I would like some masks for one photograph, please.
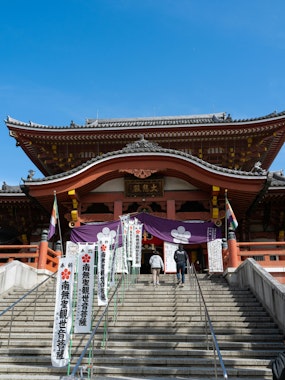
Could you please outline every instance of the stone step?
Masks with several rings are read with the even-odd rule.
[[[116,380],[121,377],[125,379],[134,378],[138,379],[139,375],[146,379],[154,379],[154,376],[158,376],[161,380],[162,376],[172,377],[176,378],[183,376],[193,379],[193,375],[200,379],[211,379],[214,373],[214,366],[207,367],[198,365],[190,367],[164,366],[163,365],[157,366],[136,366],[138,365],[130,366],[105,366],[102,365],[93,367],[96,375],[96,379],[108,375],[107,379],[111,376],[115,376]],[[11,376],[5,378],[10,380],[15,379],[25,379],[24,375],[28,379],[50,379],[55,378],[55,375],[59,376],[64,376],[66,371],[62,371],[61,369],[44,366],[25,366],[23,369],[21,365],[17,367],[18,371],[16,376],[14,372],[14,365],[6,365],[3,369],[6,375]],[[235,376],[238,378],[251,379],[255,376],[262,376],[261,379],[271,379],[272,375],[270,369],[261,369],[257,367],[253,367],[249,369],[243,368],[234,369],[234,368],[227,370],[230,380]],[[217,373],[220,379],[222,375],[222,372],[218,367]],[[1,379],[4,378],[1,372]],[[38,377],[40,373],[42,377]],[[54,378],[50,376],[54,374]]]
[[[176,376],[176,378],[180,378],[180,376],[187,376],[193,380],[193,376],[200,378],[206,378],[208,379],[212,377],[214,372],[214,367],[197,366],[193,367],[161,366],[156,367],[154,366],[126,366],[120,367],[110,366],[104,366],[96,366],[95,370],[96,375],[102,376],[106,375],[129,376]],[[259,376],[263,379],[272,379],[271,369],[262,369],[258,367],[253,367],[251,368],[230,368],[227,370],[230,380],[234,376],[239,377],[237,378],[251,379],[252,376]],[[219,378],[222,378],[222,371],[218,367],[217,372]]]
[[[122,342],[126,341],[130,342],[135,341],[142,341],[147,343],[152,341],[159,342],[199,342],[209,340],[211,340],[210,334],[205,335],[201,330],[201,334],[189,334],[173,332],[171,331],[167,333],[159,333],[143,334],[135,333],[132,331],[128,333],[115,333],[109,330],[109,342],[119,341]],[[280,342],[280,336],[273,337],[271,336],[244,334],[240,335],[236,334],[227,335],[223,334],[216,334],[216,337],[219,343],[226,342],[240,342],[263,343],[270,342],[270,344],[274,343],[278,343],[278,346],[282,349]],[[27,340],[29,345],[39,346],[37,333],[17,333],[11,332],[9,346],[22,345],[26,345]],[[51,332],[41,334],[41,345],[49,345],[52,338],[52,332]],[[82,339],[81,335],[73,334],[73,343],[76,343]],[[5,340],[9,338],[9,333],[7,332],[6,334],[2,333],[0,335],[0,340]],[[96,335],[96,338],[102,340],[103,336],[103,332]],[[3,341],[3,346],[6,344]]]
[[[229,358],[248,358],[252,360],[256,358],[270,360],[276,356],[280,349],[280,347],[276,347],[276,349],[271,351],[267,350],[241,350],[236,351],[234,350],[222,350],[222,355],[224,359]],[[135,350],[126,348],[123,352],[125,356],[141,356],[143,357],[148,356],[152,357],[159,356],[173,356],[173,351],[165,349],[145,349]],[[179,349],[181,350],[175,350],[175,357],[192,357],[196,358],[207,357],[213,358],[213,354],[212,350],[198,350],[194,349],[188,350]],[[122,356],[122,349],[112,349],[108,347],[107,349],[103,350],[103,355],[108,356]],[[102,355],[102,349],[94,350],[94,356],[96,357]]]
[[[217,335],[222,333],[226,335],[235,334],[256,335],[260,334],[264,336],[269,335],[272,337],[277,336],[282,340],[284,334],[276,328],[275,324],[265,326],[262,324],[252,328],[245,326],[242,322],[241,326],[234,326],[231,328],[225,327],[221,324],[215,327],[215,332]],[[205,324],[200,322],[199,324],[189,325],[180,324],[175,322],[173,322],[150,327],[154,333],[164,333],[166,334],[171,332],[189,334],[193,333],[195,334],[205,332]],[[25,324],[24,326],[20,323],[13,322],[13,333],[17,334],[20,333],[32,333],[30,332],[39,333],[47,333],[52,332],[53,322],[48,321],[45,325],[36,326],[33,324]],[[108,327],[110,333],[130,333],[129,327],[121,326],[117,323],[111,322]],[[146,333],[145,325],[131,328],[133,333]],[[5,328],[1,328],[0,333],[5,333],[9,332],[9,324]],[[99,327],[98,332],[103,331],[103,327]],[[206,331],[209,331],[208,327]]]
[[[152,341],[143,342],[141,341],[114,341],[109,338],[108,345],[109,348],[117,349],[121,347],[124,349],[132,347],[134,349],[144,349],[148,348],[153,350],[156,349],[185,349],[205,349],[207,342],[201,337],[200,341],[178,342],[164,341],[166,342]],[[233,342],[219,342],[220,349],[227,350],[237,350],[244,349],[259,350],[272,349],[275,351],[281,348],[278,342]]]
[[[215,321],[213,324],[214,328],[219,327],[223,327],[227,329],[234,328],[248,328],[253,329],[258,328],[262,325],[264,327],[272,328],[277,326],[271,321],[263,323],[258,322],[249,322],[238,320],[240,321],[228,321],[226,322],[222,320],[220,321]],[[189,321],[164,321],[158,319],[151,321],[153,327],[157,327],[162,326],[167,327],[189,327],[190,325]],[[132,320],[131,325],[129,320],[116,321],[116,326],[121,327],[146,327],[147,323],[143,320]],[[197,319],[198,320],[191,321],[191,327],[203,327],[205,322]],[[112,323],[112,321],[109,322]]]
[[[181,308],[173,308],[169,311],[169,307],[159,307],[159,305],[149,305],[151,306],[155,306],[155,310],[148,308],[124,308],[123,310],[119,310],[117,314],[122,317],[130,315],[130,311],[134,315],[141,316],[146,319],[149,316],[158,316],[162,317],[169,316],[185,316],[183,315],[192,316],[201,316],[199,308],[194,308],[190,306]],[[236,308],[231,310],[218,310],[209,308],[208,311],[211,318],[220,316],[224,318],[231,315],[231,318],[256,316],[257,311],[260,319],[264,320],[268,319],[268,314],[264,309],[256,310],[247,309],[243,310],[236,310]]]
[[[254,334],[256,330],[262,328],[267,329],[268,333],[273,330],[279,331],[273,321],[261,323],[259,321],[255,322],[235,321],[234,320],[225,322],[224,320],[218,320],[213,323],[215,329],[220,329],[225,330],[230,333],[232,331],[236,331],[236,329],[246,329]],[[152,320],[152,328],[172,328],[179,329],[183,328],[192,329],[203,329],[204,332],[205,325],[205,321],[197,320],[192,320],[190,325],[189,321],[176,321],[178,320],[163,321],[158,319]],[[29,326],[29,331],[33,331],[36,329],[41,330],[41,327],[51,329],[53,328],[53,321],[49,320],[50,321],[41,322],[40,326],[34,327],[34,322],[25,323],[25,326],[23,328],[27,329]],[[146,321],[138,319],[140,320],[133,320],[131,324],[132,328],[145,328],[146,324]],[[125,320],[118,321],[117,319],[115,326],[121,328],[130,328],[130,322]],[[12,327],[20,330],[23,325],[23,321],[13,321]],[[9,324],[5,324],[4,327],[0,327],[1,331],[9,329]],[[109,320],[109,327],[113,327],[114,323],[111,317]]]
[[[199,354],[188,356],[190,355],[178,355],[174,357],[167,355],[153,355],[154,353],[148,355],[145,353],[142,355],[133,355],[132,350],[128,353],[112,355],[108,355],[108,357],[101,351],[97,350],[94,360],[95,366],[100,364],[107,365],[123,365],[125,364],[130,365],[161,366],[175,365],[182,366],[192,366],[202,363],[206,366],[208,365],[212,366],[214,363],[214,359],[211,351],[206,352],[200,351]],[[11,363],[16,365],[23,364],[28,364],[32,363],[38,365],[43,365],[50,366],[50,356],[19,355],[21,356],[0,356],[0,364],[4,363],[8,365]],[[270,362],[270,358],[265,359],[249,358],[236,358],[226,357],[224,363],[226,365],[236,365],[249,367],[264,366],[268,366]],[[88,363],[88,359],[84,360],[83,365]],[[78,356],[73,359],[78,359]],[[1,366],[0,368],[0,374],[1,372]]]
[[[236,316],[236,317],[229,315],[224,315],[211,315],[211,319],[214,324],[217,321],[223,321],[224,323],[231,322],[234,326],[236,322],[243,322],[252,323],[256,322],[261,325],[265,322],[271,322],[271,318],[268,316],[262,316],[261,319],[258,315],[254,314]],[[127,316],[129,321],[139,321],[151,323],[152,322],[156,322],[158,318],[160,322],[161,321],[167,321],[171,322],[175,316],[164,315],[162,316],[158,314],[148,315],[144,316],[138,313],[136,316],[136,314],[130,315],[127,313],[122,315],[122,318]],[[183,314],[179,316],[179,322],[195,322],[193,321],[200,322],[202,317],[198,314],[192,316],[187,314],[183,315]],[[124,323],[124,319],[118,322]]]
[[[196,358],[207,357],[213,358],[213,353],[212,349],[185,349],[169,350],[164,348],[160,349],[148,349],[150,348],[135,350],[133,348],[123,347],[102,349],[101,347],[94,348],[94,357],[102,355],[106,357],[118,356],[121,357],[125,356],[136,357],[136,356],[143,357],[154,357],[159,356],[164,357],[192,357]],[[25,348],[21,347],[10,347],[7,352],[7,348],[0,348],[0,352],[1,356],[0,360],[5,362],[5,358],[23,357],[24,362],[27,355],[27,362],[30,357],[35,359],[39,356],[45,359],[39,359],[50,363],[50,356],[51,352],[50,347],[43,347],[39,353],[39,348],[33,347],[29,347]],[[254,358],[272,360],[270,359],[275,358],[280,351],[280,347],[270,350],[265,349],[251,351],[250,349],[238,350],[230,350],[222,349],[221,352],[224,359],[229,358],[243,358],[256,359]],[[75,353],[72,359],[73,362],[79,358],[79,352],[76,353]]]

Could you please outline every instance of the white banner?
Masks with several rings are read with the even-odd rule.
[[[217,239],[215,240],[207,242],[208,258],[209,273],[212,273],[223,272],[223,268],[222,249],[222,239]]]
[[[128,227],[129,215],[122,215],[124,216],[120,216],[121,224],[122,242],[122,250],[123,260],[126,260],[126,268],[127,272],[125,273],[128,273],[128,268],[127,264],[128,256]],[[123,272],[125,264],[122,260],[122,265],[121,269]]]
[[[79,248],[78,267],[77,271],[78,275],[77,284],[77,304],[74,328],[74,333],[86,333],[91,331],[92,317],[92,310],[94,290],[94,272],[95,250],[95,243],[78,243]]]
[[[143,224],[139,221],[136,218],[133,230],[133,236],[134,248],[132,252],[133,252],[133,257],[132,261],[133,263],[133,267],[141,267],[141,262],[142,242],[142,236]]]
[[[126,222],[127,232],[127,239],[126,243],[127,249],[127,260],[132,261],[133,257],[133,252],[135,248],[135,244],[134,233],[133,234],[134,228],[134,220],[129,220],[127,224]]]
[[[123,247],[118,247],[115,252],[116,258],[116,273],[123,273],[128,274],[128,268],[127,263],[126,252]]]
[[[108,275],[109,271],[110,249],[110,237],[105,234],[104,237],[102,236],[98,243],[98,305],[101,306],[107,305],[108,301],[107,291],[108,289]]]
[[[164,242],[164,258],[165,256],[164,265],[165,273],[176,273],[177,269],[176,268],[176,263],[174,259],[174,254],[178,247],[178,244],[168,243],[169,242]]]
[[[110,286],[114,286],[115,284],[116,263],[117,259],[116,250],[119,244],[118,245],[119,239],[119,235],[120,225],[118,225],[116,236],[114,242],[114,244],[112,244],[111,254],[110,257],[111,255],[110,261],[111,259],[111,265],[110,272],[111,270],[110,281]]]
[[[54,317],[53,336],[52,343],[51,360],[53,367],[64,367],[68,365],[69,361],[69,344],[72,325],[72,303],[74,279],[75,263],[75,259],[72,257],[64,257],[59,259],[59,266],[57,278],[56,297]]]
[[[69,258],[70,257],[75,257],[77,258],[79,252],[79,248],[77,243],[74,243],[70,241],[67,241],[66,244],[66,254],[65,256]]]

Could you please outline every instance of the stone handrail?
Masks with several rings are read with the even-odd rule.
[[[281,330],[285,333],[285,286],[271,276],[264,268],[260,266],[260,262],[256,262],[254,259],[248,258],[241,265],[232,272],[228,271],[225,275],[228,282],[233,285],[243,288],[247,288],[249,287],[278,325]]]

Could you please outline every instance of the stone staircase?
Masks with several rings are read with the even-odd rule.
[[[94,342],[93,378],[102,379],[215,379],[215,363],[213,356],[212,342],[209,332],[205,330],[204,312],[200,310],[199,299],[192,283],[187,282],[183,288],[176,285],[175,275],[161,275],[161,286],[153,287],[150,282],[151,275],[140,275],[137,284],[126,291],[123,305],[119,306],[117,320],[114,324],[111,304],[109,314],[108,347],[101,348],[103,328],[100,328]],[[200,283],[217,338],[229,379],[273,379],[269,363],[284,348],[282,341],[283,335],[250,291],[229,287],[222,277],[216,276],[199,275]],[[0,321],[0,379],[20,379],[41,380],[58,379],[66,375],[66,368],[60,369],[51,366],[50,358],[54,305],[54,286],[53,279],[35,304],[30,296],[14,312],[10,341],[8,345],[10,316],[3,315]],[[72,369],[89,337],[81,334],[73,336],[72,347]],[[24,293],[16,288],[0,300],[0,310],[4,309]],[[222,373],[217,359],[217,368],[218,378],[222,379]],[[85,359],[81,366],[89,367]],[[97,318],[101,311],[97,309]]]

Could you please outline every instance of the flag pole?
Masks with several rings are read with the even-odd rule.
[[[62,256],[63,254],[63,244],[61,230],[60,220],[58,208],[58,204],[56,194],[56,190],[54,190],[54,196],[56,200],[57,208],[57,213],[58,225],[59,233],[60,241]]]
[[[227,224],[228,226],[227,211],[227,191],[229,190],[225,189],[225,237],[227,242],[228,238],[227,235],[228,231],[228,227]]]

